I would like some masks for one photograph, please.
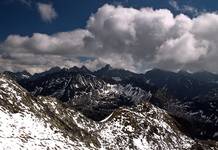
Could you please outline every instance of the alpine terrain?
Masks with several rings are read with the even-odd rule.
[[[155,69],[144,74],[138,74],[122,69],[116,69],[106,64],[105,67],[93,73],[85,67],[74,67],[69,69],[56,67],[44,72],[32,75],[25,71],[16,73],[10,72],[5,72],[0,75],[0,111],[1,115],[0,122],[0,147],[4,149],[124,149],[161,150],[188,150],[209,149],[214,150],[218,149],[218,145],[217,138],[218,134],[217,127],[217,102],[215,93],[217,85],[216,78],[205,79],[205,73],[200,73],[190,74],[186,72],[173,73]],[[203,90],[200,95],[198,95],[198,90]]]

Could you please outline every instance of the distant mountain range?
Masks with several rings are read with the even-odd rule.
[[[173,72],[156,69],[151,70],[143,74],[139,74],[126,70],[113,68],[109,65],[106,66],[97,71],[93,72],[84,67],[74,67],[69,69],[56,67],[44,72],[32,75],[26,71],[14,73],[12,72],[5,72],[1,75],[0,94],[1,103],[0,104],[1,112],[4,113],[6,109],[8,113],[19,113],[24,114],[23,119],[30,114],[43,120],[50,126],[54,126],[63,137],[69,137],[69,148],[75,147],[79,149],[83,146],[89,149],[97,149],[101,148],[110,149],[121,149],[125,146],[128,149],[179,149],[218,149],[218,75],[207,72],[203,72],[189,73],[185,71]],[[32,142],[35,138],[30,135]],[[52,145],[47,144],[49,148]]]

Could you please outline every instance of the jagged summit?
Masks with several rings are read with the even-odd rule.
[[[3,72],[3,74],[7,75],[16,80],[28,79],[29,78],[32,76],[30,73],[25,70],[24,71],[13,73],[15,72],[7,71]]]
[[[80,69],[87,72],[91,72],[90,71],[87,67],[83,65]]]
[[[119,81],[126,79],[127,79],[134,76],[138,76],[138,74],[132,72],[124,69],[112,68],[108,63],[106,66],[94,72],[95,75],[99,77],[108,78],[114,78],[116,80],[121,80]]]
[[[57,66],[53,67],[47,71],[51,73],[53,72],[56,72],[61,70],[61,68]]]
[[[145,75],[149,75],[152,74],[150,75],[155,74],[156,75],[157,73],[157,75],[161,74],[159,75],[164,74],[175,74],[177,73],[166,70],[163,70],[158,68],[153,68],[155,69],[152,69],[146,72]]]
[[[110,64],[106,64],[105,67],[104,67],[100,70],[112,70],[113,69],[111,65]]]
[[[190,75],[191,73],[189,71],[185,70],[180,70],[176,73],[183,75]]]
[[[57,66],[54,67],[53,67],[46,71],[41,73],[41,75],[42,73],[45,74],[50,74],[61,71],[63,69]],[[40,74],[40,73],[36,73],[36,74]]]

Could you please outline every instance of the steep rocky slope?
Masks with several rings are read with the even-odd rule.
[[[118,83],[109,83],[95,76],[89,71],[84,67],[80,68],[74,67],[73,68],[67,69],[53,68],[49,71],[39,74],[33,76],[27,79],[18,81],[19,83],[35,96],[41,95],[42,96],[50,96],[55,97],[60,100],[69,104],[67,105],[78,110],[90,118],[98,121],[106,117],[116,109],[122,106],[133,106],[139,104],[144,99],[148,99],[151,97],[151,93],[149,91],[145,91],[137,87],[133,87],[131,84],[122,85]]]
[[[113,113],[103,120],[98,122],[88,119],[78,112],[69,107],[67,103],[61,102],[54,98],[48,97],[32,97],[30,94],[11,79],[4,75],[0,75],[0,112],[1,116],[0,121],[0,147],[4,149],[85,149],[124,149],[149,149],[153,150],[160,149],[179,149],[195,149],[199,148],[208,149],[216,149],[217,145],[214,143],[210,145],[207,142],[206,144],[198,143],[196,141],[185,135],[178,129],[176,121],[165,111],[155,107],[148,102],[143,102],[131,108],[127,107],[122,107],[113,111]]]
[[[122,108],[117,110],[110,115],[107,119],[102,121],[105,124],[100,132],[100,134],[104,141],[107,141],[106,146],[110,149],[118,149],[122,147],[129,146],[126,148],[133,149],[164,149],[168,150],[175,149],[189,149],[193,146],[195,142],[191,139],[180,132],[173,121],[173,120],[165,111],[158,109],[154,107],[148,103],[144,103],[144,104],[134,108],[130,109]]]
[[[193,73],[189,73],[184,71],[176,72],[178,73],[172,72],[155,69],[150,71],[145,74],[145,78],[150,82],[148,83],[154,85],[159,89],[153,96],[151,102],[157,106],[166,110],[170,113],[174,115],[181,123],[184,123],[184,126],[187,127],[187,131],[193,135],[191,136],[203,139],[211,139],[218,140],[218,105],[218,99],[217,95],[218,89],[218,85],[216,81],[217,75],[211,73],[201,72]]]
[[[22,149],[46,149],[50,148],[67,149],[73,149],[78,147],[83,148],[90,147],[89,145],[97,139],[92,140],[92,136],[86,131],[78,127],[77,123],[71,122],[65,122],[61,116],[57,115],[60,112],[51,109],[59,106],[53,99],[52,101],[48,98],[44,98],[42,99],[33,97],[27,92],[12,80],[2,75],[0,77],[0,112],[1,116],[0,121],[0,132],[1,134],[0,147],[4,149],[15,149],[13,148]],[[67,115],[67,113],[64,114]]]

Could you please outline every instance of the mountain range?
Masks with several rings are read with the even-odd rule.
[[[84,66],[80,68],[79,67],[65,68],[54,67],[47,71],[32,75],[26,71],[16,73],[7,71],[0,75],[0,106],[1,120],[0,131],[1,135],[0,146],[6,149],[13,149],[12,145],[16,144],[18,148],[23,149],[31,147],[34,149],[45,149],[49,148],[66,149],[124,149],[149,149],[154,150],[158,149],[162,150],[199,149],[207,150],[218,149],[218,99],[217,95],[218,89],[218,75],[208,72],[203,72],[190,73],[185,71],[173,72],[155,69],[139,74],[123,69],[112,68],[109,64],[97,71],[91,71]]]

